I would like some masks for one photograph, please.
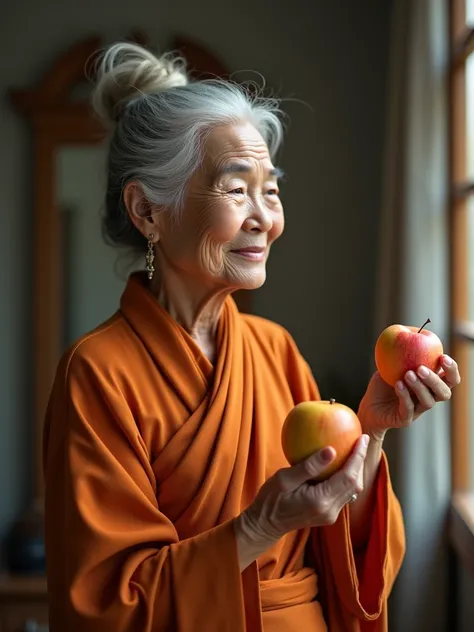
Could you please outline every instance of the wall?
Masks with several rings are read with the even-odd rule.
[[[458,623],[458,632],[472,632],[474,619],[474,602],[473,598],[474,592],[474,577],[470,571],[461,564],[459,564],[457,581],[459,586],[459,604]]]
[[[288,230],[272,254],[267,285],[256,295],[256,311],[288,326],[313,367],[325,396],[335,396],[350,403],[357,401],[366,381],[373,340],[372,321],[385,104],[385,89],[390,2],[367,1],[362,12],[359,4],[351,1],[277,0],[270,4],[260,0],[244,0],[228,8],[216,0],[203,3],[135,0],[134,4],[103,0],[83,0],[78,2],[16,0],[0,6],[0,88],[3,98],[0,104],[0,236],[1,338],[0,371],[0,535],[29,497],[30,425],[30,341],[31,311],[30,296],[31,195],[31,149],[28,129],[8,104],[7,90],[32,86],[72,42],[97,31],[110,40],[127,34],[132,27],[144,28],[158,45],[179,32],[205,40],[232,69],[253,69],[263,73],[269,83],[281,93],[307,103],[289,102],[287,109],[292,118],[282,163],[289,176],[284,192]]]

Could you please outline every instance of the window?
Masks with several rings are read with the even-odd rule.
[[[474,0],[450,0],[450,124],[449,128],[450,154],[450,200],[451,278],[452,298],[451,302],[452,344],[452,353],[458,362],[463,379],[462,383],[456,390],[452,403],[452,462],[453,484],[453,512],[451,526],[454,546],[465,562],[474,569],[474,387],[474,294]]]

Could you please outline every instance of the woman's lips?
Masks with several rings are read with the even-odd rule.
[[[265,248],[261,247],[246,247],[248,248],[237,249],[230,251],[233,253],[241,256],[249,260],[254,261],[264,261],[266,256],[265,252]]]

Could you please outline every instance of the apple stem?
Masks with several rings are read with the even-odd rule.
[[[427,324],[431,323],[431,321],[429,317],[425,322],[420,328],[417,333],[420,333]]]
[[[329,400],[331,405],[335,403],[336,400],[333,398],[332,398]]]

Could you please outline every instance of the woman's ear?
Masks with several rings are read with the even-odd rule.
[[[156,206],[150,203],[146,198],[140,185],[136,182],[128,182],[123,191],[123,198],[124,204],[130,219],[134,225],[143,235],[147,240],[152,232],[155,237],[154,241],[158,241],[160,232],[159,229],[159,218],[160,214]]]

